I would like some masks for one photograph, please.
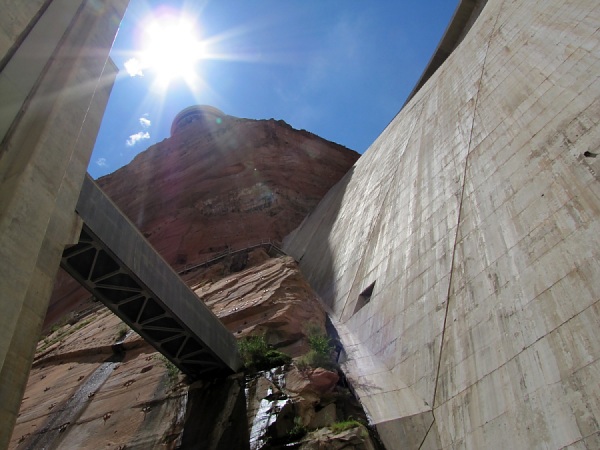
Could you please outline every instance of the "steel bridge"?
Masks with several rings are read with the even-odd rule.
[[[87,174],[77,205],[76,211],[84,223],[78,243],[63,252],[61,266],[142,337],[192,379],[206,379],[226,376],[238,370],[241,364],[235,339],[219,320],[188,287],[146,240],[137,229],[102,191]]]

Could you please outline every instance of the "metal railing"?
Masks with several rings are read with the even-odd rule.
[[[187,264],[182,268],[175,271],[180,275],[185,274],[203,267],[207,267],[225,258],[236,254],[255,249],[255,248],[264,247],[270,256],[288,256],[281,248],[281,243],[270,239],[266,239],[256,242],[256,241],[251,244],[246,243],[242,246],[236,246],[235,248],[229,247],[224,251],[222,251],[211,256],[200,262],[191,264]]]

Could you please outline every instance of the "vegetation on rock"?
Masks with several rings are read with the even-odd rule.
[[[336,422],[329,427],[333,432],[338,433],[345,431],[352,428],[360,427],[364,424],[356,420],[346,420],[344,421]]]
[[[331,339],[317,326],[313,324],[308,327],[307,335],[310,349],[308,353],[299,358],[296,363],[300,370],[304,370],[311,368],[321,367],[330,370],[337,370],[337,365],[332,359],[333,344],[331,343]]]
[[[76,331],[86,326],[94,320],[90,318],[90,319],[75,323],[74,325],[66,326],[70,324],[64,322],[59,324],[56,324],[52,326],[48,335],[43,339],[43,343],[40,345],[38,344],[37,352],[41,353],[56,343],[66,338],[72,334]]]
[[[170,384],[175,385],[179,379],[180,371],[171,361],[167,359],[163,354],[158,355],[158,359],[164,364]]]
[[[117,342],[119,342],[123,340],[126,336],[129,331],[129,326],[124,323],[120,323],[117,332]]]
[[[302,438],[306,435],[308,431],[306,427],[302,423],[301,417],[294,417],[294,426],[288,433],[287,439],[291,442],[296,441]]]
[[[265,337],[261,335],[259,336],[250,336],[238,341],[239,350],[245,366],[246,370],[252,373],[291,363],[291,358],[287,355],[275,349],[267,343]]]

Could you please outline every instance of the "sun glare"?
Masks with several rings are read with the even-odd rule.
[[[203,57],[203,45],[196,35],[193,23],[181,18],[162,17],[149,22],[144,29],[144,41],[143,50],[140,56],[140,65],[154,74],[159,85],[166,86],[174,79],[180,78],[191,84],[196,77],[197,62]]]

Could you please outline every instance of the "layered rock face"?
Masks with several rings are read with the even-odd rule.
[[[166,261],[177,269],[188,267],[220,253],[243,248],[261,241],[278,241],[297,227],[322,197],[351,167],[359,156],[356,152],[302,130],[296,130],[282,121],[241,119],[221,114],[217,117],[206,118],[173,128],[174,135],[139,154],[130,164],[98,180],[100,186],[143,233]],[[61,270],[56,281],[46,320],[46,328],[63,316],[66,311],[84,311],[89,294]]]
[[[260,248],[248,253],[247,258],[251,267],[241,272],[230,273],[237,262],[234,258],[226,258],[204,269],[199,270],[184,277],[187,283],[233,333],[239,338],[251,335],[264,335],[268,343],[275,346],[291,356],[297,356],[307,352],[306,331],[308,325],[312,323],[322,326],[325,322],[325,314],[315,294],[298,270],[297,265],[291,257],[271,258]]]
[[[334,371],[317,368],[282,367],[245,378],[242,373],[225,380],[201,381],[189,386],[173,366],[99,303],[89,301],[86,313],[73,318],[40,341],[10,448],[26,449],[49,448],[110,448],[125,449],[170,448],[205,448],[268,449],[283,448],[291,440],[298,442],[297,448],[342,448],[350,442],[357,449],[374,449],[367,430],[358,422],[339,429],[329,427],[350,417],[359,418],[362,412]],[[236,336],[263,335],[279,349],[296,356],[307,352],[307,330],[310,326],[324,332],[325,316],[314,293],[300,274],[297,264],[289,257],[270,258],[261,248],[224,257],[185,275],[186,279]]]
[[[295,228],[328,189],[343,176],[359,155],[304,131],[294,130],[283,122],[246,120],[223,116],[216,122],[197,121],[174,127],[174,136],[140,154],[131,164],[99,181],[104,189],[174,267],[195,292],[239,339],[249,335],[262,335],[270,344],[296,358],[309,350],[307,334],[309,326],[324,333],[325,315],[315,294],[299,272],[296,262],[267,245],[236,251],[258,241],[276,241]],[[358,427],[338,431],[322,429],[360,410],[338,383],[338,373],[325,370],[278,368],[283,385],[268,372],[246,382],[242,374],[215,383],[199,382],[189,387],[175,368],[64,273],[57,279],[54,296],[47,319],[48,334],[40,341],[10,448],[123,448],[273,448],[265,445],[273,437],[285,443],[297,428],[306,433],[320,429],[316,439],[302,438],[308,446],[310,441],[361,442],[364,448],[372,448],[365,429]],[[279,407],[284,396],[286,408]],[[270,399],[276,389],[277,400]]]
[[[172,137],[151,147],[139,155],[127,166],[98,180],[100,186],[147,237],[153,245],[169,263],[179,267],[202,260],[206,256],[231,248],[244,247],[248,244],[267,239],[279,241],[296,227],[331,187],[347,172],[358,157],[357,153],[307,132],[294,129],[282,121],[268,120],[257,121],[222,115],[219,121],[198,120],[176,131]]]

